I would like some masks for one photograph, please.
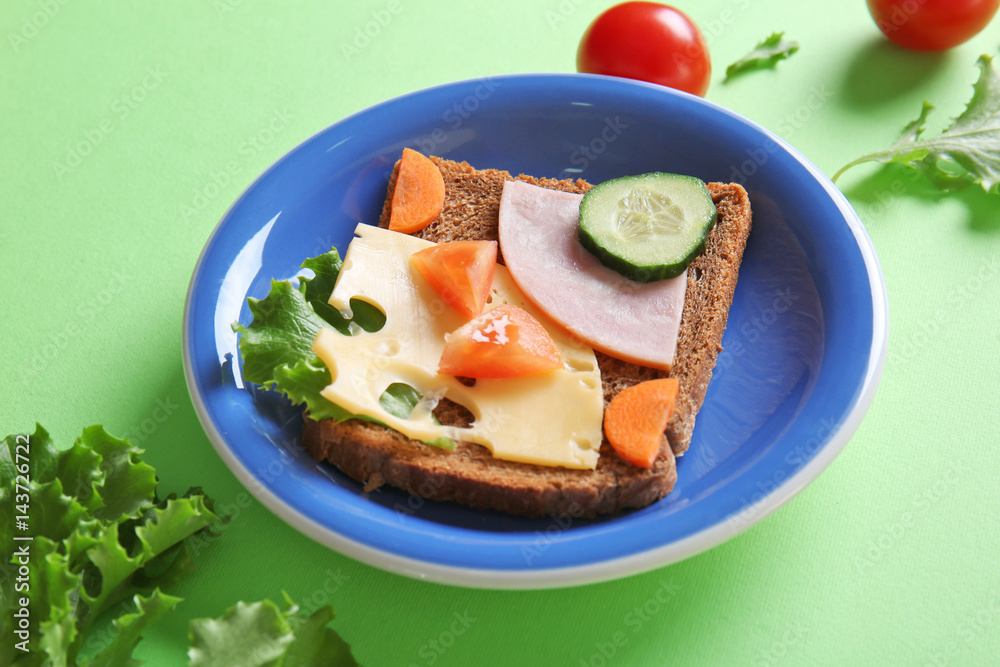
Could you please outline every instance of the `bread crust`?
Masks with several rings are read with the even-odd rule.
[[[386,483],[420,497],[442,501],[454,501],[481,509],[492,509],[524,516],[563,515],[590,517],[644,507],[668,495],[677,480],[675,457],[688,449],[695,422],[718,356],[745,244],[752,224],[749,197],[738,184],[708,183],[708,188],[719,212],[718,222],[708,236],[705,252],[689,265],[685,300],[675,360],[671,371],[651,369],[596,353],[601,372],[605,406],[620,391],[639,382],[660,377],[676,377],[681,385],[673,414],[654,465],[647,470],[624,462],[604,439],[596,471],[532,465],[495,459],[482,445],[460,442],[454,452],[432,447],[377,424],[354,419],[343,422],[304,420],[303,443],[316,461],[328,461],[365,485],[366,492]],[[478,170],[466,164],[431,156],[445,178],[446,198],[441,217],[416,235],[431,241],[497,239],[499,206],[505,180],[519,180],[543,187],[580,193],[593,186],[581,180],[559,180],[520,175],[492,169]],[[468,417],[460,406],[444,404],[436,413],[442,422],[460,424]],[[391,176],[379,225],[387,227],[398,164]]]

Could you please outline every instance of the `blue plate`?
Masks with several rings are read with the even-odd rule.
[[[812,481],[844,447],[872,401],[885,358],[888,326],[886,292],[876,254],[860,220],[840,192],[813,164],[777,137],[744,118],[704,100],[658,86],[601,76],[540,74],[462,81],[405,95],[350,116],[305,141],[259,177],[226,213],[203,250],[190,284],[184,323],[184,362],[189,391],[210,441],[241,482],[277,515],[310,537],[360,561],[410,576],[461,585],[502,588],[554,587],[613,579],[669,564],[717,545],[766,517]],[[356,222],[377,222],[391,168],[404,147],[515,173],[598,181],[655,170],[691,174],[707,181],[742,182],[750,194],[755,218],[721,352],[687,455],[678,460],[678,483],[668,498],[644,509],[595,520],[553,517],[531,520],[428,501],[388,488],[369,493],[331,466],[315,464],[299,443],[300,413],[279,396],[243,383],[232,321],[250,322],[246,297],[265,297],[271,280],[297,276],[302,260],[335,246],[344,253]]]

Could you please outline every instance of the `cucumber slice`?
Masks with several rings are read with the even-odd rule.
[[[691,261],[704,250],[707,235],[717,221],[717,211],[703,181],[690,176],[664,173],[648,173],[642,175],[622,177],[601,183],[587,192],[581,202],[579,236],[581,243],[607,266],[635,281],[649,282],[679,276]]]

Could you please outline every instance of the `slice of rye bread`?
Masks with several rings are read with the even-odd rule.
[[[686,292],[675,362],[670,372],[643,367],[596,353],[602,377],[605,405],[624,388],[652,378],[675,377],[681,383],[674,414],[665,433],[665,444],[651,469],[643,469],[624,462],[604,439],[596,471],[532,465],[495,459],[483,446],[461,442],[450,452],[412,440],[393,430],[361,420],[318,422],[306,417],[302,442],[317,461],[328,460],[370,490],[386,483],[423,498],[454,501],[483,509],[489,508],[524,516],[563,515],[590,517],[648,505],[668,495],[676,480],[675,458],[688,448],[697,413],[703,401],[721,343],[746,241],[751,227],[750,201],[744,189],[736,184],[709,183],[708,187],[718,210],[718,221],[707,239],[706,250],[688,268]],[[447,193],[440,218],[416,235],[431,241],[497,239],[499,206],[505,180],[518,180],[549,188],[583,194],[592,186],[584,181],[538,178],[491,169],[478,170],[465,163],[431,157],[443,174]],[[468,425],[470,416],[465,408],[445,400],[434,413],[442,423]],[[380,225],[387,227],[399,162],[390,177]]]

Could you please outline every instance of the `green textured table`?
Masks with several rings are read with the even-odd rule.
[[[235,601],[291,596],[337,607],[336,628],[364,665],[661,665],[996,664],[1000,643],[1000,200],[975,188],[945,197],[904,168],[858,167],[839,182],[867,225],[883,265],[891,307],[890,351],[880,390],[864,422],[835,464],[785,508],[735,539],[690,560],[625,580],[562,590],[519,592],[478,591],[425,583],[382,572],[327,550],[284,524],[248,495],[213,450],[195,415],[181,372],[181,324],[186,288],[200,250],[227,207],[258,174],[292,147],[334,121],[377,102],[433,84],[502,73],[573,70],[578,37],[607,2],[510,0],[503,3],[372,1],[351,3],[220,0],[100,4],[54,0],[10,0],[0,7],[0,263],[4,433],[29,431],[40,420],[64,446],[93,422],[144,447],[166,493],[200,485],[239,518],[196,557],[197,569],[172,592],[186,599],[174,613],[148,630],[135,655],[154,665],[184,665],[188,619],[219,615]],[[862,153],[887,146],[927,99],[937,106],[928,131],[939,131],[970,97],[980,53],[1000,54],[1000,19],[971,42],[939,56],[906,52],[884,43],[861,0],[819,4],[779,0],[712,0],[680,4],[704,28],[717,71],[707,97],[774,130],[830,174]],[[801,51],[777,67],[722,84],[722,69],[775,29],[801,42]]]

